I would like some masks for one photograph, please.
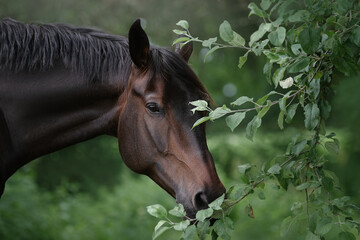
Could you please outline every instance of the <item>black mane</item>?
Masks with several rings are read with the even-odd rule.
[[[79,74],[91,82],[105,80],[112,75],[120,73],[124,76],[129,76],[131,61],[128,46],[128,41],[125,37],[107,34],[100,30],[91,28],[78,27],[61,24],[25,24],[9,18],[0,20],[0,71],[5,70],[9,70],[16,73],[21,72],[44,71],[48,70],[60,62],[68,69]],[[151,50],[153,71],[161,74],[164,79],[168,79],[170,76],[175,74],[182,83],[186,85],[185,89],[192,89],[203,98],[211,101],[210,96],[200,81],[188,65],[179,55],[164,48],[152,47]]]
[[[157,47],[151,49],[152,59],[152,68],[153,72],[161,75],[161,77],[167,80],[171,79],[176,80],[177,79],[179,84],[186,85],[183,87],[185,91],[192,92],[196,93],[197,97],[210,102],[213,103],[213,101],[210,96],[210,95],[202,83],[197,76],[190,67],[179,54],[175,53],[164,48],[155,48]],[[177,88],[181,88],[179,85]],[[191,100],[197,100],[196,98]]]
[[[126,38],[119,36],[108,34],[96,29],[88,28],[80,28],[68,25],[60,24],[24,24],[14,20],[8,18],[0,20],[0,70],[8,70],[16,72],[27,71],[45,71],[53,67],[56,63],[61,62],[65,67],[86,77],[91,81],[106,79],[110,75],[121,71],[125,73],[129,67],[131,62],[128,51],[128,43]]]

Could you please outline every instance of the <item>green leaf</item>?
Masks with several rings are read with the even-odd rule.
[[[231,44],[232,46],[243,47],[245,46],[245,39],[240,35],[234,31],[233,32],[233,39],[228,43]]]
[[[324,235],[330,231],[334,224],[332,223],[332,219],[329,217],[323,217],[325,218],[321,218],[316,227],[315,232],[316,234],[320,235]]]
[[[315,231],[318,220],[318,216],[319,216],[317,212],[314,212],[311,216],[309,222],[309,230],[314,233]]]
[[[239,57],[239,61],[238,68],[241,69],[243,65],[244,65],[247,60],[247,57],[249,52],[246,52],[244,55]]]
[[[187,31],[175,29],[174,28],[173,32],[178,35],[187,35]]]
[[[190,221],[189,220],[186,220],[182,221],[178,223],[174,224],[174,230],[179,231],[183,231],[190,225]]]
[[[311,15],[307,10],[300,10],[296,12],[288,17],[289,22],[296,22],[307,21]]]
[[[356,240],[356,238],[353,233],[349,232],[340,232],[338,236],[340,237],[337,239],[342,240]]]
[[[303,49],[306,53],[311,54],[317,50],[320,43],[321,37],[320,33],[321,33],[320,29],[317,29],[313,27],[309,27],[311,28],[305,28],[299,35],[299,40],[301,45]]]
[[[302,51],[301,45],[299,44],[295,44],[291,45],[291,50],[294,55],[299,55]]]
[[[156,205],[147,206],[147,212],[151,215],[157,218],[160,218],[161,219],[166,217],[167,216],[167,212],[165,208],[162,205],[158,204],[154,204]]]
[[[274,27],[278,27],[284,22],[284,18],[281,16],[279,16],[276,20],[272,22],[272,24]]]
[[[243,195],[248,193],[250,189],[249,187],[243,187],[241,188],[240,188],[236,191],[235,196],[235,200],[237,200],[241,198],[242,196],[243,198]]]
[[[292,218],[290,215],[289,217],[285,218],[282,222],[280,230],[280,236],[284,239],[294,239],[299,236],[299,232],[303,227],[302,222],[298,219],[300,218],[296,217]]]
[[[273,77],[272,79],[275,87],[276,89],[279,83],[279,81],[283,79],[286,68],[287,67],[281,67],[279,68],[274,72]]]
[[[250,39],[249,46],[251,46],[256,42],[262,38],[265,34],[266,32],[270,31],[270,30],[272,26],[270,23],[262,23],[261,25],[260,23],[259,29],[250,36]]]
[[[282,177],[285,179],[292,179],[294,178],[294,174],[291,170],[287,169],[284,169],[282,173]]]
[[[178,204],[178,205],[174,207],[174,208],[169,211],[169,215],[170,214],[177,217],[185,217],[186,215],[186,213],[182,204]]]
[[[261,200],[265,200],[266,198],[265,194],[263,193],[265,192],[260,191],[262,192],[258,192],[258,198]]]
[[[216,47],[211,48],[206,54],[204,57],[204,62],[206,62],[207,57],[214,52],[220,48],[219,46],[214,46]]]
[[[256,43],[252,45],[251,50],[256,56],[259,56],[264,52],[268,50],[264,50],[265,46],[268,44],[269,40],[267,39],[266,39],[260,42],[256,42]]]
[[[215,231],[221,239],[226,240],[230,240],[234,229],[233,222],[230,218],[226,217],[224,218],[219,220],[215,222],[214,226],[213,226]]]
[[[269,0],[262,0],[260,4],[260,7],[264,10],[266,11],[271,5],[271,1]]]
[[[154,229],[154,230],[156,233],[159,229],[160,228],[165,224],[168,223],[168,222],[164,220],[160,220],[157,224]]]
[[[321,181],[322,185],[326,191],[330,192],[332,191],[334,187],[334,183],[333,179],[332,179],[328,177],[323,177]]]
[[[176,25],[181,27],[187,30],[188,30],[189,26],[189,23],[185,20],[180,20],[180,21],[176,23]]]
[[[316,99],[318,96],[320,92],[320,79],[313,79],[310,83],[308,89],[306,90],[308,94],[313,98],[311,99]]]
[[[332,142],[326,142],[325,144],[325,148],[331,153],[338,154],[340,149],[340,144],[338,140],[334,138]]]
[[[324,100],[320,102],[320,110],[322,118],[326,119],[325,120],[329,118],[331,110],[331,106],[329,102],[326,100]]]
[[[352,39],[353,43],[357,45],[359,48],[360,46],[360,27],[357,27],[353,29],[352,32]]]
[[[301,191],[306,189],[310,187],[311,183],[310,182],[307,182],[303,183],[297,186],[296,189],[296,190]]]
[[[207,221],[201,222],[200,221],[197,225],[197,234],[200,240],[205,240],[210,231],[210,222],[206,220]]]
[[[288,107],[287,112],[287,116],[285,120],[288,124],[290,124],[294,116],[295,116],[298,105],[298,103],[294,104],[293,104]]]
[[[206,40],[205,40],[202,42],[202,46],[211,48],[211,45],[217,41],[217,37],[213,37],[215,38],[210,38]]]
[[[251,165],[247,163],[247,164],[240,165],[239,164],[238,169],[241,174],[245,174],[247,170],[249,170],[251,167]]]
[[[248,176],[246,175],[241,175],[240,178],[242,182],[246,184],[250,184],[250,180]]]
[[[278,94],[277,93],[276,91],[272,91],[262,97],[256,101],[257,104],[262,105],[263,105],[268,98],[270,96],[274,94]]]
[[[263,68],[263,72],[266,78],[266,79],[271,86],[271,74],[273,63],[269,62],[266,62],[266,63]]]
[[[293,91],[291,91],[287,92],[280,100],[279,98],[279,106],[280,110],[284,111],[285,113],[286,111],[286,106],[287,108],[286,102],[288,98],[292,92]]]
[[[283,189],[287,191],[288,189],[288,184],[289,186],[287,179],[285,178],[283,178],[282,174],[277,174],[279,175],[275,175],[277,179],[279,184]]]
[[[195,236],[196,232],[196,226],[194,225],[190,225],[192,226],[187,227],[183,234],[181,239],[184,240],[193,240]],[[200,240],[202,240],[201,238]]]
[[[231,26],[229,22],[225,20],[220,26],[219,29],[220,36],[222,39],[223,40],[233,46],[242,47],[245,45],[245,39],[239,34],[232,30]]]
[[[172,228],[168,226],[162,226],[165,224],[170,224],[166,221],[164,220],[160,220],[162,221],[159,221],[157,225],[155,226],[154,231],[152,237],[153,240],[157,238],[167,230]]]
[[[310,188],[315,188],[320,186],[320,183],[316,181],[309,181],[304,183],[303,183],[299,185],[295,188],[296,190],[300,191]]]
[[[175,39],[172,44],[172,45],[176,45],[177,43],[181,43],[189,41],[191,39],[188,37],[182,37]]]
[[[253,100],[253,98],[250,98],[246,96],[242,96],[238,98],[238,99],[231,103],[231,105],[232,105],[235,106],[233,105],[239,106],[247,102],[252,102]]]
[[[280,111],[278,118],[278,125],[281,130],[285,129],[284,128],[284,127],[283,125],[285,112],[284,111]]]
[[[291,210],[294,214],[298,214],[301,213],[301,212],[303,208],[303,204],[300,202],[294,202],[291,208]]]
[[[306,57],[296,61],[287,68],[288,73],[295,73],[304,71],[306,67],[308,67],[310,63],[310,58]]]
[[[336,0],[337,6],[338,11],[342,14],[345,14],[347,11],[351,9],[354,2],[353,0]]]
[[[318,125],[319,119],[319,109],[316,103],[309,103],[304,107],[305,119],[305,126],[308,130],[312,130]]]
[[[281,168],[282,167],[278,164],[275,164],[269,168],[267,172],[270,174],[276,174],[274,175],[279,174],[280,174]]]
[[[255,3],[251,2],[248,6],[249,9],[251,10],[248,16],[250,16],[254,14],[260,17],[264,17],[266,13],[258,7]]]
[[[326,130],[325,121],[321,121],[320,123],[319,130],[319,134],[323,136],[327,135],[326,134]]]
[[[233,30],[232,30],[231,26],[228,21],[225,20],[220,26],[219,29],[220,36],[225,42],[229,42],[233,40],[234,38]]]
[[[332,132],[330,134],[326,135],[326,138],[332,138],[336,136],[336,133]]]
[[[208,111],[208,102],[204,100],[198,100],[196,101],[190,101],[192,102],[188,103],[196,107],[191,110],[192,111],[194,115],[195,111]]]
[[[261,125],[261,118],[260,118],[257,116],[255,116],[248,124],[246,128],[246,136],[249,140],[253,141],[253,138],[257,131],[257,130]]]
[[[192,128],[193,128],[211,119],[209,116],[204,116],[206,117],[203,117],[199,119],[193,124]]]
[[[264,49],[263,54],[266,56],[270,63],[275,63],[279,61],[280,59],[280,57],[278,53],[267,50],[265,50]]]
[[[345,60],[341,57],[334,57],[332,60],[334,64],[336,69],[343,73],[344,73],[345,76],[350,76],[350,74],[358,67],[354,67],[354,64],[351,62],[345,59]]]
[[[240,124],[245,117],[246,113],[244,112],[238,112],[226,117],[225,120],[227,125],[231,130],[232,131]]]
[[[309,231],[308,231],[306,235],[305,240],[321,240],[320,237]]]
[[[215,111],[210,112],[209,117],[212,119],[210,120],[215,120],[222,117],[227,114],[231,112],[230,108],[229,110],[224,104],[222,107],[219,107],[214,110]]]
[[[206,219],[210,217],[211,217],[211,216],[213,213],[213,209],[211,208],[206,208],[208,209],[199,210],[196,214],[196,219],[201,222],[202,222]]]
[[[269,33],[268,38],[273,45],[276,46],[281,46],[283,43],[285,39],[286,35],[286,29],[283,27],[279,27],[274,31]]]
[[[307,140],[302,140],[302,141],[296,144],[292,147],[292,152],[295,156],[299,156],[299,154],[303,151],[307,144]]]
[[[213,209],[214,210],[221,210],[221,206],[225,198],[225,194],[222,194],[221,196],[209,204],[209,207]]]
[[[267,113],[271,106],[272,102],[268,100],[266,106],[265,106],[259,111],[258,116],[260,118],[264,117],[266,113]]]
[[[154,240],[164,233],[166,231],[172,228],[170,227],[164,226],[162,227],[161,227],[156,231],[153,232],[152,239]]]
[[[211,233],[211,240],[218,240],[218,236],[219,237],[215,230],[213,229]]]

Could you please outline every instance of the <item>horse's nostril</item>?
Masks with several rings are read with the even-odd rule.
[[[205,193],[200,191],[200,192],[197,193],[194,198],[194,205],[197,210],[205,209],[208,208],[208,202],[207,197]]]

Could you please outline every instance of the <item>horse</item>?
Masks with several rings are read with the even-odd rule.
[[[200,112],[191,113],[190,101],[201,99],[211,102],[211,97],[188,63],[193,47],[191,42],[181,48],[177,47],[175,51],[151,45],[139,19],[131,25],[127,38],[106,33],[99,29],[61,24],[27,24],[8,18],[0,20],[0,197],[3,193],[7,179],[20,167],[39,157],[77,143],[102,135],[109,135],[117,138],[120,155],[127,166],[134,172],[148,176],[185,207],[187,216],[194,218],[197,211],[208,207],[209,203],[225,193],[225,188],[217,174],[212,156],[206,142],[205,126],[201,125],[192,129],[194,122],[204,115]]]

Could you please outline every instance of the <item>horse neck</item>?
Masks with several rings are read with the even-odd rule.
[[[21,166],[38,157],[76,143],[81,142],[100,135],[106,134],[116,136],[117,123],[120,107],[118,103],[119,97],[122,93],[127,80],[126,77],[114,76],[106,81],[91,83],[80,76],[67,70],[62,66],[58,66],[49,71],[40,73],[24,73],[20,74],[0,73],[0,109],[4,114],[9,134],[10,147],[5,154],[0,152],[0,165],[2,159],[3,163],[2,169],[6,169],[6,179]]]

